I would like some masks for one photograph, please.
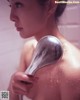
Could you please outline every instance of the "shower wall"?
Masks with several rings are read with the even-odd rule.
[[[22,37],[21,39],[17,31],[15,30],[14,23],[12,23],[9,19],[10,12],[10,8],[8,6],[7,0],[0,0],[0,91],[2,90],[6,90],[8,86],[10,79],[11,76],[17,69],[20,57],[21,50],[23,45],[27,40],[23,40]],[[80,48],[80,4],[68,4],[66,9],[63,15],[61,16],[59,24],[59,28],[62,34],[71,42],[79,48]],[[73,0],[69,0],[71,1]]]
[[[7,2],[6,1],[8,0],[0,0],[0,90],[6,90],[8,86],[9,82],[9,80],[13,72],[17,69],[18,65],[19,58],[20,54],[20,48],[22,48],[23,40],[19,37],[17,32],[15,30],[13,23],[10,22],[9,18],[10,12],[9,14],[10,10],[10,9]]]
[[[67,4],[67,7],[65,11],[61,17],[60,20],[60,28],[61,34],[62,32],[64,36],[71,42],[79,48],[80,48],[80,4],[79,2],[79,4]],[[80,2],[80,1],[80,0],[67,0],[70,1],[79,1]]]

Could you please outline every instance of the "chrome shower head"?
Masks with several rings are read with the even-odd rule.
[[[62,56],[63,52],[62,46],[60,40],[53,36],[49,35],[48,36],[44,36],[44,37],[40,39],[37,45],[34,53],[33,56],[32,60],[30,65],[25,72],[27,75],[32,75],[33,76],[37,70],[38,70],[43,67],[45,67],[45,65],[56,63]]]

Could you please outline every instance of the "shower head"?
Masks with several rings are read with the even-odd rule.
[[[30,65],[25,72],[28,76],[29,75],[33,76],[36,72],[38,70],[41,68],[46,66],[46,65],[55,63],[62,57],[63,51],[62,46],[60,40],[53,36],[49,35],[47,36],[45,36],[40,39],[37,45],[34,53],[33,56],[32,60]]]

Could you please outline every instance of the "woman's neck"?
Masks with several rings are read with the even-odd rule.
[[[54,19],[53,21],[53,18],[50,18],[47,23],[45,28],[42,30],[40,31],[42,32],[36,33],[35,37],[38,42],[43,36],[49,35],[52,35],[60,39],[64,37],[62,36],[64,35],[60,34],[57,23]]]
[[[47,30],[41,31],[41,32],[36,34],[35,37],[38,42],[43,36],[50,35],[54,36],[60,39],[63,38],[63,35],[61,34],[60,33],[57,27],[58,26],[54,26],[52,29],[52,27],[45,29]]]

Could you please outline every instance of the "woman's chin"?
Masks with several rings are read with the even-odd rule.
[[[25,38],[23,39],[28,38],[32,37],[33,36],[25,34],[22,32],[20,32],[20,33],[21,38]]]

